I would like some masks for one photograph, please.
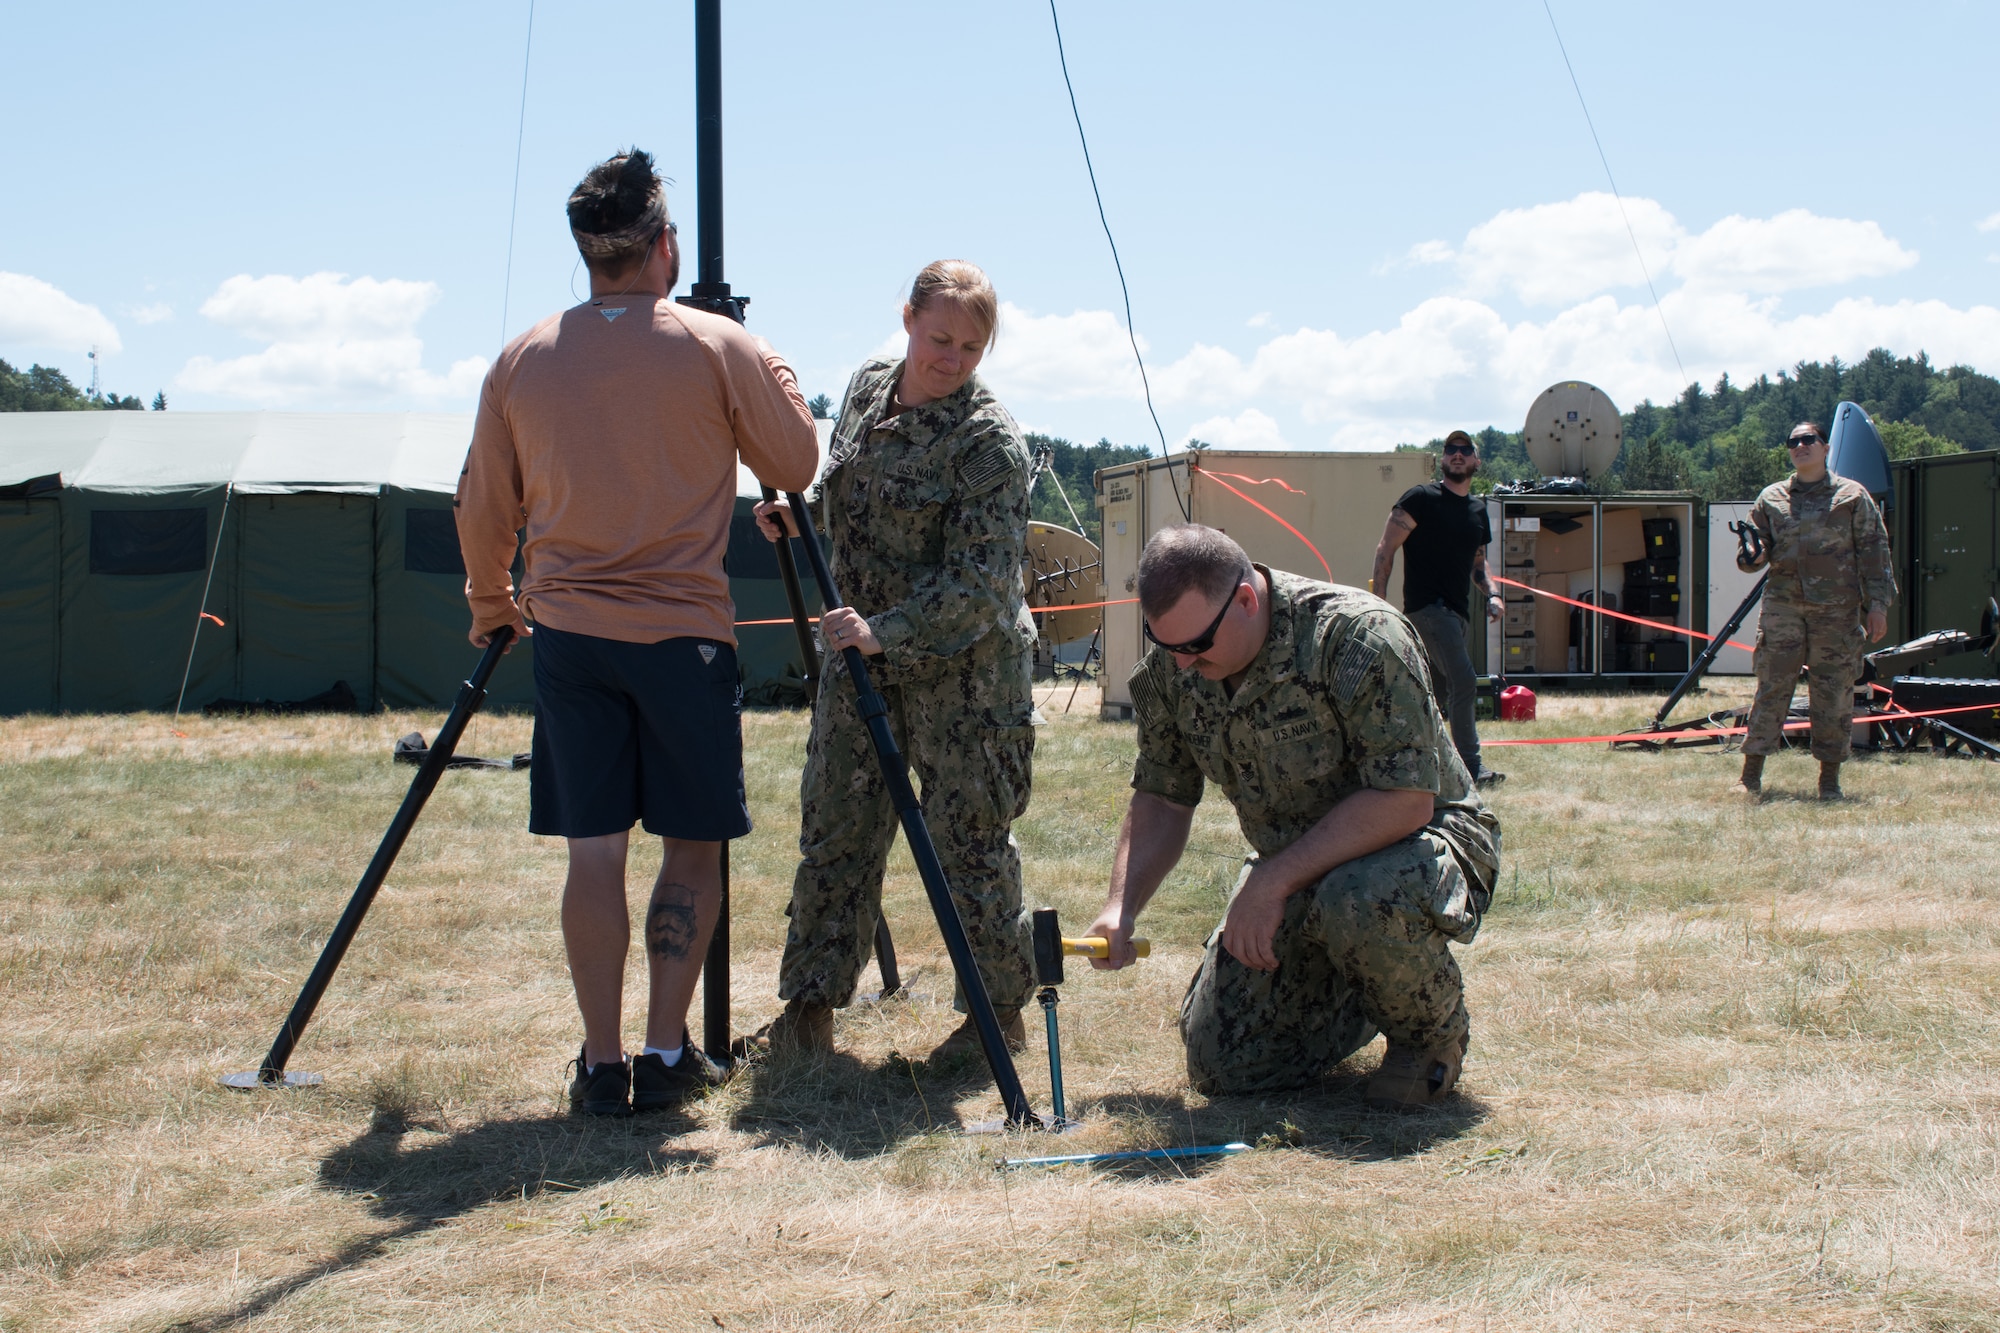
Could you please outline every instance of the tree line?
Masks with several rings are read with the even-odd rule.
[[[1924,353],[1901,359],[1879,348],[1851,366],[1838,358],[1797,364],[1792,370],[1739,386],[1725,374],[1709,389],[1693,383],[1671,404],[1644,401],[1622,416],[1623,442],[1618,460],[1596,488],[1607,492],[1653,490],[1694,492],[1709,500],[1747,500],[1791,471],[1783,443],[1796,423],[1810,419],[1828,431],[1838,402],[1857,402],[1874,422],[1892,459],[2000,448],[2000,381],[1963,364],[1939,370]],[[1483,462],[1476,489],[1538,477],[1519,433],[1488,427],[1473,434]],[[1436,452],[1443,445],[1441,438],[1420,446],[1398,446]]]
[[[58,369],[35,364],[23,372],[0,358],[0,412],[95,410],[143,410],[144,405],[138,397],[107,394],[95,396],[74,384]],[[166,410],[166,399],[162,391],[155,395],[153,410]]]

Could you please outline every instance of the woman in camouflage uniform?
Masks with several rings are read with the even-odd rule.
[[[1011,1046],[1025,1045],[1020,1013],[1033,985],[1031,927],[1023,908],[1020,858],[1009,829],[1028,802],[1033,739],[1030,682],[1035,629],[1025,605],[1022,569],[1029,512],[1029,458],[1019,428],[973,373],[993,338],[998,301],[983,272],[964,261],[940,261],[923,269],[902,312],[909,346],[902,360],[871,359],[848,385],[816,503],[837,581],[849,604],[821,621],[824,652],[801,791],[802,831],[779,988],[787,1008],[767,1031],[771,1048],[831,1049],[834,1009],[849,1004],[871,949],[886,860],[898,823],[839,653],[851,646],[870,656],[870,673],[888,706],[891,725],[922,786],[922,807],[984,982]],[[930,1054],[933,1060],[980,1048],[969,1018]],[[773,541],[790,513],[783,503],[758,506],[760,526]]]
[[[1748,516],[1760,539],[1758,551],[1737,563],[1745,573],[1769,566],[1755,654],[1758,685],[1742,747],[1743,769],[1734,791],[1760,797],[1765,758],[1782,748],[1782,733],[1802,666],[1809,668],[1810,746],[1820,764],[1818,794],[1823,801],[1842,797],[1838,771],[1850,754],[1855,682],[1860,672],[1864,641],[1880,641],[1887,633],[1887,611],[1895,596],[1888,539],[1881,514],[1866,487],[1828,471],[1828,441],[1824,431],[1808,420],[1795,426],[1786,444],[1796,471],[1763,490]]]

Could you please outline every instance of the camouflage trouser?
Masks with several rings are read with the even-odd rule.
[[[922,809],[989,996],[996,1006],[1023,1006],[1034,983],[1031,915],[1024,911],[1020,856],[1009,828],[1029,802],[1034,740],[1028,669],[997,632],[954,659],[942,681],[881,686],[895,737],[920,781]],[[886,860],[899,824],[845,670],[835,668],[822,676],[801,786],[800,862],[787,912],[790,920],[780,971],[779,997],[839,1007],[849,1004],[872,950]]]
[[[1381,1033],[1423,1049],[1435,1049],[1468,1033],[1461,975],[1447,943],[1472,941],[1490,895],[1472,886],[1444,838],[1428,828],[1377,852],[1343,864],[1289,899],[1274,945],[1281,966],[1273,973],[1248,968],[1224,950],[1218,926],[1182,1004],[1181,1025],[1190,1080],[1201,1093],[1253,1094],[1303,1086]]]
[[[1860,673],[1864,634],[1857,609],[1850,607],[1809,608],[1765,602],[1754,654],[1758,685],[1741,751],[1747,755],[1770,755],[1781,749],[1781,733],[1802,666],[1809,666],[1809,696],[1811,753],[1822,762],[1844,762],[1851,753],[1854,684]]]

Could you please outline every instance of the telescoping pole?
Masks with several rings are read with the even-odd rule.
[[[862,653],[850,646],[842,654],[856,693],[857,708],[869,730],[882,772],[995,1081],[1010,1125],[1029,1128],[1040,1123],[1030,1108],[975,959],[907,771],[907,766],[888,722],[886,704],[874,690]],[[787,497],[826,610],[844,606],[818,541],[804,497],[794,492]]]
[[[406,795],[259,1069],[225,1076],[222,1082],[237,1089],[318,1083],[318,1075],[289,1074],[285,1067],[426,803],[449,764],[465,728],[486,697],[485,688],[514,634],[510,626],[492,632],[488,646],[470,678],[464,681],[446,721],[422,761]]]
[[[1769,578],[1768,573],[1761,576],[1741,604],[1719,632],[1708,642],[1656,712],[1651,729],[1655,731],[1663,730],[1669,714],[1687,692],[1699,681],[1763,595]]]

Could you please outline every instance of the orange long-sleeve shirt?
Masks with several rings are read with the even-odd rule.
[[[485,380],[455,508],[475,634],[512,623],[515,611],[510,575],[518,531],[525,527],[525,570],[518,605],[533,620],[562,630],[633,642],[696,635],[734,644],[733,606],[723,565],[735,495],[738,456],[762,480],[782,491],[803,491],[813,482],[818,456],[813,420],[790,368],[732,320],[683,307],[662,296],[635,294],[595,299],[544,321],[505,348]]]

